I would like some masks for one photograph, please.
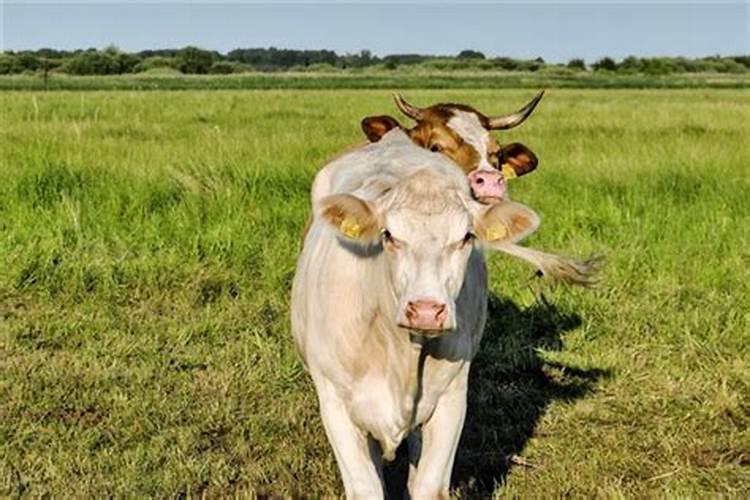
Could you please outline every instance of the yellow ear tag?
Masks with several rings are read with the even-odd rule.
[[[507,229],[502,225],[499,224],[487,229],[486,233],[486,237],[488,241],[497,241],[502,239],[506,237],[508,233]]]
[[[361,226],[354,220],[350,218],[346,218],[341,222],[340,227],[341,232],[345,235],[350,238],[355,239],[359,238],[362,232]]]
[[[501,168],[501,172],[502,172],[506,180],[509,180],[517,177],[517,175],[515,171],[510,164],[506,163],[504,163]]]

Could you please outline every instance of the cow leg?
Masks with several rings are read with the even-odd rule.
[[[353,499],[362,498],[384,498],[384,489],[382,477],[382,462],[377,444],[352,422],[344,403],[339,397],[329,383],[324,382],[317,385],[322,419],[327,436],[332,446],[339,469],[341,473],[347,498]]]
[[[416,471],[413,464],[409,474],[416,473],[415,478],[409,477],[409,490],[411,499],[415,500],[439,498],[449,498],[450,482],[454,459],[464,422],[466,409],[469,363],[466,363],[462,370],[442,395],[430,419],[421,426],[421,443],[419,457],[410,457],[412,463],[417,460]]]

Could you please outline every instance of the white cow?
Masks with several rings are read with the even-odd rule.
[[[478,349],[486,318],[487,276],[482,248],[496,248],[519,240],[537,229],[539,219],[531,209],[506,200],[488,207],[473,200],[465,175],[450,160],[415,146],[402,131],[392,131],[379,142],[347,154],[327,165],[317,176],[312,189],[314,217],[299,258],[292,291],[292,326],[296,345],[317,389],[322,417],[349,498],[383,498],[382,460],[392,460],[399,443],[407,438],[410,460],[408,487],[411,498],[448,497],[452,466],[464,420],[470,363]]]

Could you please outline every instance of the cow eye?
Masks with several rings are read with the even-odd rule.
[[[430,147],[430,151],[435,152],[437,152],[436,153],[441,151],[441,147],[439,145],[435,144],[434,144]]]
[[[461,247],[467,246],[466,245],[471,243],[477,237],[471,232],[467,232],[463,239],[462,238]]]
[[[391,250],[395,250],[400,249],[402,245],[401,242],[392,236],[391,232],[386,229],[384,229],[382,233],[383,243],[386,248]]]
[[[386,229],[384,229],[382,235],[384,242],[393,245],[395,244],[395,241],[391,233]]]

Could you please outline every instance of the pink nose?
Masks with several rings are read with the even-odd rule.
[[[405,314],[409,327],[422,330],[442,330],[448,318],[447,306],[432,300],[418,300],[408,302]]]
[[[506,184],[504,176],[501,172],[492,170],[477,170],[471,172],[468,177],[473,194],[478,200],[484,202],[496,200],[504,197],[506,193]]]

